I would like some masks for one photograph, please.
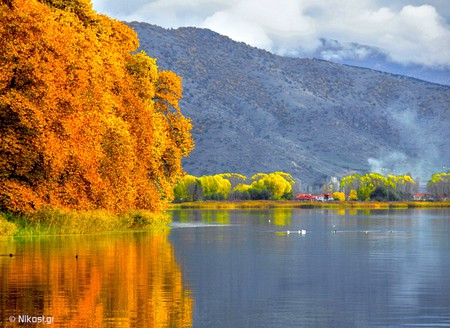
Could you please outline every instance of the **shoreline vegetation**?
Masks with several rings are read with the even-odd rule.
[[[380,201],[339,201],[317,202],[306,202],[290,200],[251,200],[247,201],[199,201],[179,203],[174,203],[169,206],[168,210],[192,209],[203,210],[230,209],[228,210],[253,209],[270,209],[274,208],[295,209],[382,209],[403,209],[426,208],[450,208],[450,201],[439,201],[435,202],[423,201],[386,202]]]
[[[44,208],[32,214],[23,214],[0,212],[0,237],[27,237],[45,235],[54,235],[85,234],[140,230],[165,230],[171,221],[170,213],[156,213],[144,210],[138,210],[125,213],[114,213],[104,210],[82,211],[48,207]],[[305,202],[293,200],[245,200],[223,201],[206,200],[201,201],[178,203],[173,203],[168,206],[168,211],[177,210],[256,210],[279,209],[327,209],[331,210],[354,209],[394,210],[415,209],[429,209],[450,208],[450,201],[438,201],[434,202],[424,201],[387,202],[379,201],[338,201],[316,202]]]
[[[48,207],[45,207],[32,214],[21,214],[4,212],[0,212],[0,237],[23,237],[43,235],[53,235],[86,234],[138,230],[164,230],[171,221],[170,215],[166,213],[156,213],[145,210],[139,210],[122,213],[113,213],[109,211],[103,210],[82,211]]]

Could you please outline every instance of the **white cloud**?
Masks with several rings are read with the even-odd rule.
[[[206,27],[240,41],[281,54],[305,54],[319,47],[321,38],[338,40],[342,42],[363,44],[375,47],[383,51],[393,61],[406,64],[419,64],[436,67],[450,67],[450,28],[445,18],[441,16],[436,8],[448,15],[444,0],[399,0],[395,1],[377,0],[242,0],[137,0],[125,2],[116,0],[93,0],[94,8],[119,19],[129,21],[133,20],[144,21],[166,27],[193,26]],[[364,56],[363,52],[352,56]],[[341,53],[336,56],[350,55]]]
[[[450,31],[449,26],[445,24],[443,18],[439,16],[434,7],[427,5],[416,7],[408,5],[397,12],[385,7],[379,9],[375,11],[367,11],[347,19],[351,27],[346,29],[339,24],[336,26],[336,22],[331,21],[329,29],[335,27],[341,29],[342,37],[350,38],[352,42],[374,46],[382,50],[394,61],[407,64],[422,64],[428,66],[450,66]]]
[[[317,29],[315,25],[315,20],[303,14],[304,9],[299,1],[291,0],[280,0],[277,2],[270,0],[247,0],[236,2],[229,7],[206,18],[202,26],[218,32],[227,35],[236,40],[245,42],[252,45],[280,53],[284,53],[302,47],[306,49],[313,49],[318,46],[318,39],[316,33]]]

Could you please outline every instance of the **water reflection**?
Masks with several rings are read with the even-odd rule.
[[[14,317],[17,325],[20,315],[52,317],[55,325],[65,327],[101,327],[105,326],[124,327],[190,327],[192,323],[192,313],[193,301],[190,291],[183,286],[181,271],[175,259],[174,252],[167,233],[135,233],[88,236],[43,237],[35,239],[0,241],[0,255],[12,253],[14,257],[0,256],[0,322],[4,327],[12,326],[8,319]]]
[[[175,211],[171,212],[173,217],[174,221],[181,222],[201,222],[209,224],[230,224],[230,210],[192,210],[194,211],[186,210],[182,211]]]
[[[277,226],[287,226],[291,225],[291,219],[293,214],[293,210],[291,209],[274,209],[273,212],[273,224]]]

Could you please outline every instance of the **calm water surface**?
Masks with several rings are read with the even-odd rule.
[[[303,210],[235,211],[172,211],[174,221],[170,232],[154,233],[142,232],[74,237],[53,237],[0,241],[0,327],[22,326],[18,321],[20,315],[51,317],[55,326],[86,327],[336,327],[450,327],[450,210],[351,211]],[[8,321],[14,316],[14,325]]]

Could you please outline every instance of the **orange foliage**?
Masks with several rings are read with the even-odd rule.
[[[0,210],[30,212],[45,204],[80,209],[106,208],[117,212],[138,208],[162,211],[173,196],[173,185],[182,175],[181,158],[187,156],[193,148],[190,120],[183,116],[178,105],[182,92],[181,79],[174,72],[158,71],[155,60],[142,53],[133,53],[138,47],[137,35],[125,25],[93,11],[89,0],[7,0],[0,2],[0,122]]]

